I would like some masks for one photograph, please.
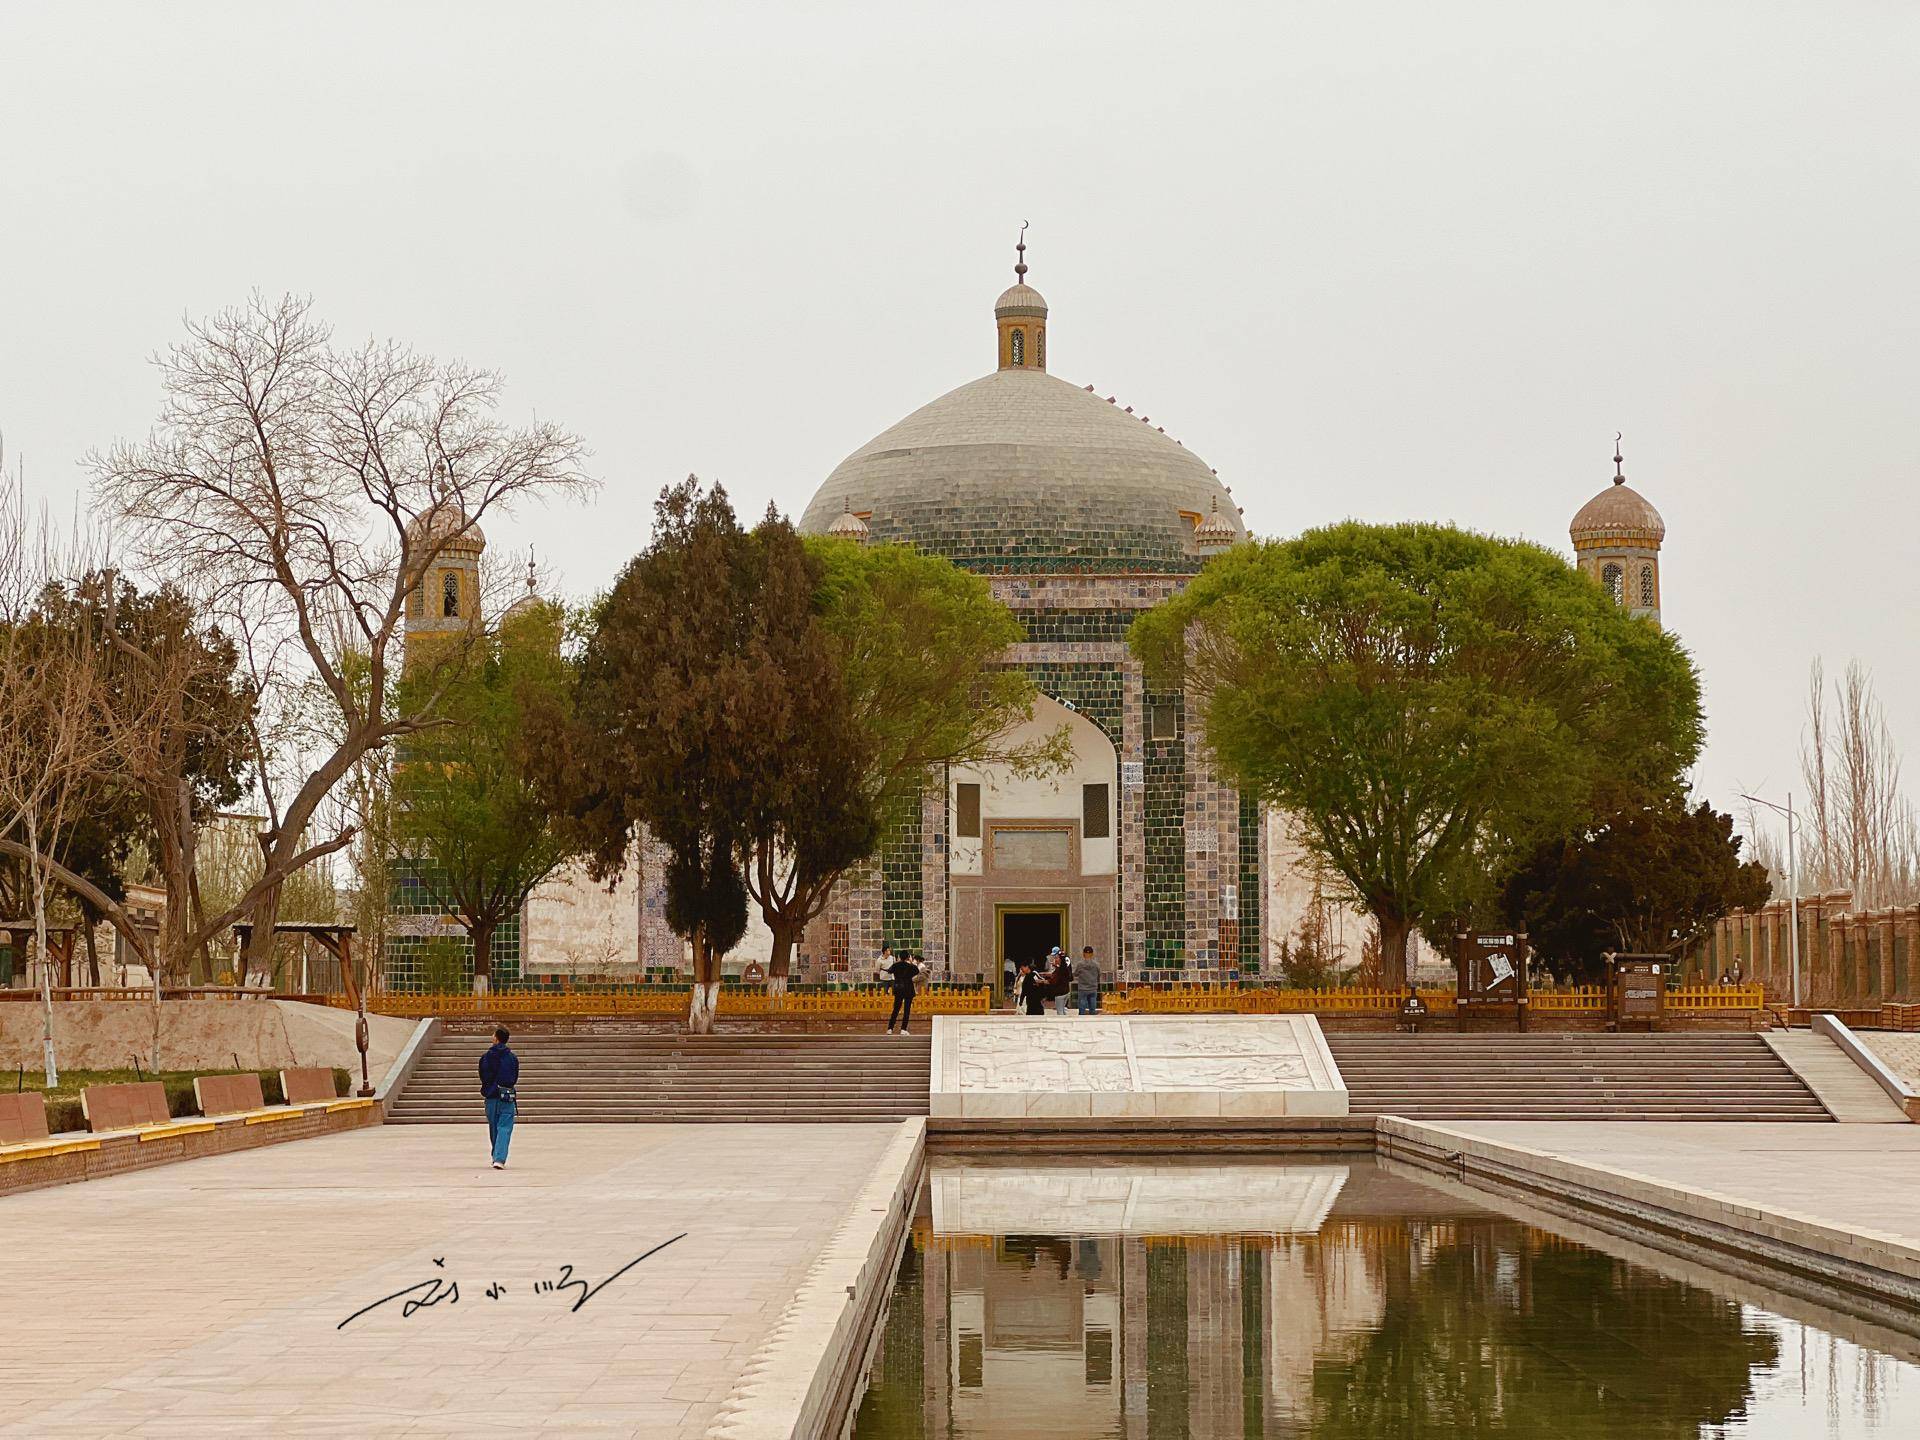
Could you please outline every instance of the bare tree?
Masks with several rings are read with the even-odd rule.
[[[101,681],[97,652],[83,632],[49,622],[38,606],[44,591],[60,577],[67,560],[43,514],[37,525],[28,519],[20,472],[7,477],[0,462],[0,837],[8,851],[27,862],[34,927],[34,949],[41,965],[44,1071],[49,1088],[58,1082],[58,1068],[53,1029],[51,956],[48,941],[48,880],[52,871],[66,874],[49,853],[49,844],[65,827],[76,799],[110,747],[97,721]]]
[[[433,360],[393,341],[339,347],[304,299],[255,295],[247,304],[187,325],[187,338],[155,359],[166,398],[156,429],[146,440],[92,456],[98,493],[155,571],[199,588],[238,640],[263,685],[300,669],[325,691],[339,717],[330,743],[301,758],[281,792],[264,735],[254,744],[267,816],[258,837],[264,863],[259,878],[236,904],[203,926],[218,931],[246,914],[254,921],[247,967],[267,969],[280,888],[293,872],[352,844],[351,819],[324,836],[315,830],[328,798],[365,756],[433,722],[433,687],[422,686],[406,714],[388,706],[408,602],[449,548],[470,543],[484,517],[523,498],[584,493],[582,442],[550,422],[515,428],[497,419],[501,381],[491,373]],[[366,668],[360,680],[341,665],[338,634],[347,634]]]
[[[1814,889],[1847,889],[1857,909],[1867,910],[1920,900],[1920,817],[1903,790],[1901,754],[1867,670],[1856,659],[1829,691],[1822,663],[1816,659],[1810,671],[1800,768],[1809,801],[1803,831],[1802,876]]]

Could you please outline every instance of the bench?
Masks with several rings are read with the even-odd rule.
[[[260,1077],[256,1072],[195,1077],[193,1084],[196,1103],[201,1114],[207,1117],[261,1110],[266,1104]]]
[[[280,1074],[284,1102],[289,1105],[298,1105],[332,1101],[338,1097],[334,1072],[330,1067],[302,1067],[282,1070]]]
[[[44,1096],[40,1091],[11,1094],[0,1094],[0,1146],[49,1139]]]
[[[171,1119],[164,1085],[157,1081],[101,1085],[83,1087],[81,1094],[82,1109],[91,1132],[97,1132],[166,1123]]]

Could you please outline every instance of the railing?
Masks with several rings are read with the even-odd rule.
[[[267,999],[312,1002],[316,1003],[330,998],[319,995],[284,993],[260,987],[190,986],[186,987],[162,987],[162,1000],[244,1000]],[[152,986],[104,987],[57,987],[50,989],[54,1000],[89,1000],[151,1003],[154,997]],[[0,988],[0,1002],[11,1001],[40,1003],[42,991],[36,986],[22,989]]]
[[[1327,1015],[1396,1015],[1406,1000],[1406,990],[1364,987],[1305,989],[1242,985],[1227,983],[1122,988],[1102,996],[1102,1009],[1112,1013],[1142,1014],[1161,1013],[1307,1013]],[[1667,992],[1667,1013],[1689,1014],[1758,1010],[1764,1008],[1764,987],[1758,984],[1737,986],[1703,985],[1675,987]],[[1607,990],[1599,985],[1531,992],[1530,1009],[1537,1015],[1605,1015],[1608,1009]],[[1431,1015],[1452,1015],[1457,1009],[1454,989],[1418,989],[1417,993]]]
[[[1290,1014],[1391,1016],[1399,1013],[1408,992],[1380,987],[1297,988],[1228,982],[1202,983],[1159,982],[1148,985],[1120,986],[1102,991],[1101,1011],[1111,1014]],[[470,1015],[677,1017],[686,1014],[690,998],[686,984],[650,984],[600,989],[500,988],[487,995],[382,993],[369,996],[369,1008],[377,1013],[410,1018]],[[721,1017],[790,1016],[887,1017],[892,1001],[890,988],[884,985],[790,989],[778,1004],[764,987],[727,983],[719,992],[717,1012]],[[1667,1014],[1702,1014],[1755,1011],[1765,1008],[1763,985],[1707,985],[1676,986],[1666,993]],[[995,992],[988,986],[934,983],[915,997],[918,1014],[984,1014],[996,1008]],[[1604,1016],[1609,1008],[1604,986],[1533,991],[1529,999],[1533,1014],[1542,1016]],[[1450,987],[1417,991],[1430,1016],[1450,1016],[1456,1013],[1456,995]],[[340,1008],[352,1008],[346,996],[333,996],[309,997]]]
[[[378,994],[369,997],[369,1009],[380,1014],[410,1018],[468,1015],[680,1017],[687,1012],[690,1000],[688,987],[660,985],[601,991],[561,991],[504,987],[482,997],[469,994]],[[887,1018],[892,1001],[890,988],[883,986],[788,991],[778,1005],[765,988],[728,985],[720,989],[716,1012],[722,1017],[809,1015]],[[987,1013],[993,1006],[993,992],[985,986],[935,984],[914,997],[916,1014]],[[332,995],[325,1002],[340,1008],[353,1008],[345,995]]]

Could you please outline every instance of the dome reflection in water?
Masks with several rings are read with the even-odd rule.
[[[854,1433],[858,1437],[1354,1437],[1498,1435],[1519,1437],[1910,1436],[1920,1433],[1920,1339],[1589,1231],[1573,1240],[1466,1188],[1373,1159],[1243,1162],[1213,1164],[935,1159],[897,1279]]]

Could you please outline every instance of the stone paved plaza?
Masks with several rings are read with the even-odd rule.
[[[1871,1049],[1877,1058],[1912,1089],[1920,1092],[1920,1034],[1883,1031],[1857,1031],[1857,1037]]]
[[[482,1126],[382,1127],[11,1197],[4,1201],[5,1287],[15,1324],[0,1358],[0,1436],[183,1436],[589,1434],[700,1436],[896,1132],[896,1125],[528,1126],[517,1131],[509,1170],[489,1170]],[[572,1310],[579,1288],[540,1291],[568,1266],[591,1284],[681,1231],[687,1234]],[[403,1316],[404,1296],[338,1329],[358,1308],[436,1278],[458,1284],[458,1297]]]

